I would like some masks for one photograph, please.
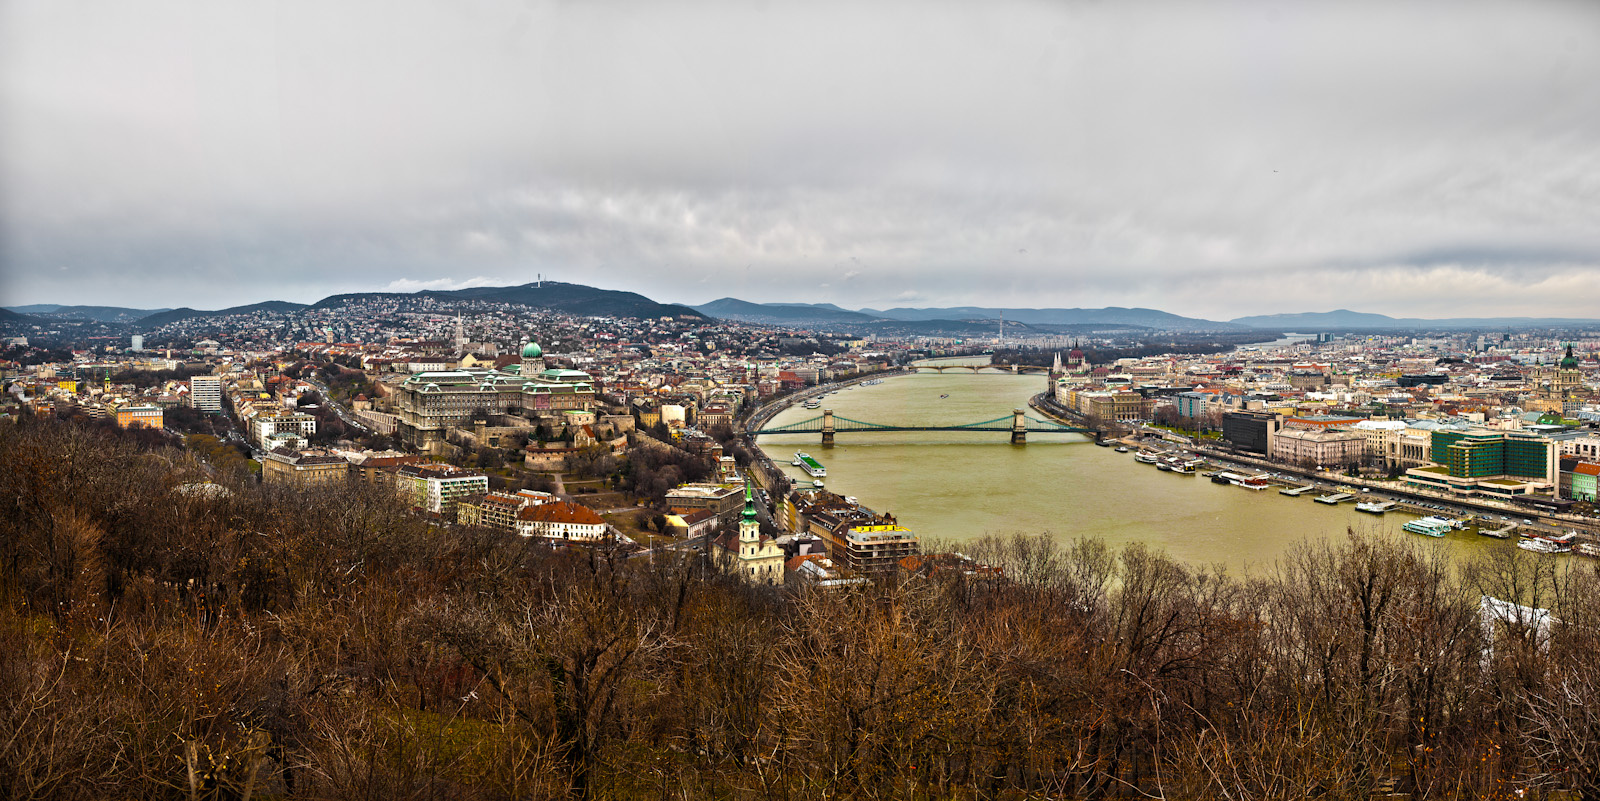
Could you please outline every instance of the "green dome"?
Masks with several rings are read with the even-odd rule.
[[[530,358],[537,358],[542,357],[542,349],[537,343],[529,342],[523,347],[521,356],[525,359]]]
[[[1566,369],[1575,369],[1579,367],[1579,363],[1573,353],[1572,346],[1569,344],[1566,349],[1565,355],[1560,363],[1560,367]]]

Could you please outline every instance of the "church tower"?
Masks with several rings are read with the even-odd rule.
[[[747,482],[745,488],[745,504],[739,526],[739,537],[741,554],[754,553],[760,544],[760,526],[750,484]]]
[[[1572,345],[1568,343],[1564,356],[1559,363],[1552,389],[1559,398],[1578,391],[1582,388],[1582,376],[1578,360],[1574,354]]]

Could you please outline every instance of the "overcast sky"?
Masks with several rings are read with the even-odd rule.
[[[1345,308],[1407,316],[1600,314],[1600,2],[1193,2],[530,2],[0,2],[0,302],[217,307],[274,299],[310,302],[335,292],[524,283],[538,275],[694,304],[722,297],[880,307],[899,305],[1143,306],[1208,318]]]

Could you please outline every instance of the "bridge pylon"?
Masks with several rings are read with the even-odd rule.
[[[1025,414],[1023,409],[1014,409],[1010,440],[1012,444],[1025,444],[1026,440],[1026,427]]]
[[[824,446],[832,446],[834,443],[835,432],[834,415],[832,409],[823,409],[823,416],[821,438],[821,444]]]

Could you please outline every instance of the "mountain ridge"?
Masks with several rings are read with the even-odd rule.
[[[170,310],[165,308],[147,309],[139,309],[124,307],[88,305],[32,304],[30,305],[5,307],[7,311],[37,317],[76,320],[93,320],[101,322],[131,322],[153,314]]]
[[[1114,307],[1099,309],[1072,309],[1056,308],[1034,309],[968,306],[919,308],[901,307],[884,310],[868,308],[849,310],[830,304],[757,303],[726,297],[693,307],[714,317],[753,323],[880,326],[886,322],[923,323],[939,321],[963,323],[966,328],[977,322],[998,326],[1002,314],[1007,323],[1044,326],[1124,325],[1142,328],[1182,331],[1241,331],[1249,328],[1236,324],[1185,317],[1154,309]]]
[[[301,304],[285,301],[270,300],[257,303],[210,311],[183,307],[167,310],[141,318],[136,322],[141,326],[153,328],[186,319],[220,317],[238,314],[246,314],[261,311],[296,311],[307,308],[306,304]]]
[[[638,293],[622,290],[613,290],[555,281],[539,281],[521,285],[494,287],[477,287],[455,290],[427,290],[411,293],[374,292],[368,293],[344,293],[324,298],[308,307],[314,309],[332,309],[360,300],[389,298],[396,299],[427,298],[458,301],[478,300],[513,304],[584,316],[603,316],[640,318],[689,316],[709,320],[706,315],[691,307],[657,302]]]
[[[1396,318],[1377,313],[1357,312],[1345,308],[1326,312],[1307,312],[1249,316],[1232,319],[1231,323],[1252,327],[1285,330],[1372,329],[1551,328],[1600,325],[1600,319],[1570,318],[1497,317],[1493,318]]]

